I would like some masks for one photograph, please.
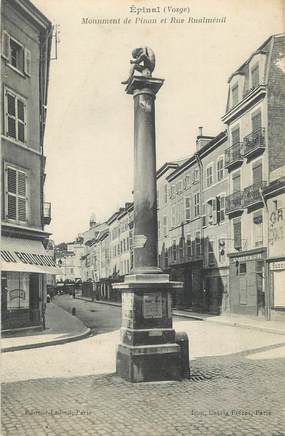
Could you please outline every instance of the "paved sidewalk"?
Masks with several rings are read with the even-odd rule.
[[[237,327],[257,330],[277,334],[285,335],[285,323],[281,321],[269,321],[262,319],[253,319],[231,314],[227,315],[216,316],[211,314],[206,314],[194,312],[189,310],[173,309],[173,315],[180,317],[187,318],[216,323]],[[104,300],[95,300],[96,303],[113,305],[114,306],[121,306],[121,303],[108,301]],[[88,301],[92,299],[78,295],[76,298],[82,299]]]
[[[41,331],[33,332],[29,334],[24,334],[12,337],[2,338],[1,341],[1,351],[4,352],[15,351],[52,345],[74,341],[86,337],[90,334],[90,329],[85,326],[80,320],[53,303],[48,303],[46,311],[46,329]]]

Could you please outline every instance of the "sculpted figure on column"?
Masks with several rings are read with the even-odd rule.
[[[155,67],[155,55],[151,48],[147,47],[138,47],[140,48],[135,48],[132,52],[133,59],[129,60],[132,65],[129,73],[129,77],[126,81],[120,82],[123,84],[128,84],[130,83],[135,72],[136,71],[140,72],[143,77],[150,77]]]

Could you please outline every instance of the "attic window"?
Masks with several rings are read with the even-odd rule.
[[[235,106],[238,102],[239,101],[238,94],[238,84],[234,85],[236,86],[233,86],[231,93],[232,101],[232,106]]]
[[[251,71],[251,78],[252,88],[255,88],[259,86],[259,66],[258,64],[254,66]]]

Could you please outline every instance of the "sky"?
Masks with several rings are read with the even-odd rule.
[[[166,162],[191,155],[195,150],[195,143],[199,125],[204,127],[203,134],[214,136],[225,129],[220,119],[225,111],[228,88],[227,79],[270,35],[284,31],[284,0],[152,0],[123,0],[31,0],[60,29],[57,59],[51,60],[47,119],[44,149],[47,156],[45,194],[45,200],[52,202],[52,222],[45,229],[51,233],[56,243],[73,240],[80,233],[88,229],[91,214],[95,214],[97,222],[104,221],[126,202],[132,201],[133,175],[133,98],[125,93],[121,81],[128,77],[132,49],[141,46],[150,46],[156,54],[156,67],[152,77],[162,78],[166,81],[156,97],[156,123],[157,169]],[[96,19],[120,19],[120,24],[82,24],[83,18]],[[225,22],[212,24],[188,22],[190,18],[225,18]],[[152,12],[139,13],[139,8],[154,8]],[[123,23],[126,17],[131,23]]]

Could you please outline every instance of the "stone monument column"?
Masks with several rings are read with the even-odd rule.
[[[157,216],[156,193],[156,156],[155,133],[155,97],[164,82],[162,79],[152,78],[148,63],[142,58],[143,65],[132,67],[130,76],[126,83],[126,93],[132,95],[134,100],[134,258],[133,270],[126,276],[124,282],[112,286],[122,292],[122,315],[121,336],[116,358],[116,370],[118,375],[127,380],[133,382],[168,380],[181,379],[181,353],[180,347],[175,341],[175,332],[172,326],[171,293],[173,289],[182,287],[182,282],[171,282],[168,275],[161,272],[157,265]],[[141,71],[142,75],[138,76],[133,75],[135,70]]]

